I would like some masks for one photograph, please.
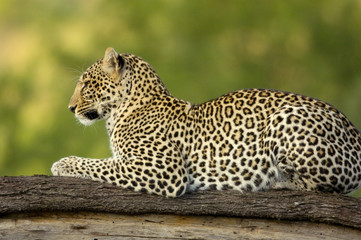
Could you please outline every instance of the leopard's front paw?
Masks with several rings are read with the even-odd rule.
[[[70,156],[72,157],[69,157],[63,158],[53,164],[51,168],[51,171],[54,176],[72,176],[74,171],[73,171],[71,166],[72,166],[71,162],[73,161],[74,162],[76,157]]]

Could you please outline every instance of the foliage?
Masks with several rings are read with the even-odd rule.
[[[150,1],[134,0],[130,1],[72,0],[55,1],[37,0],[32,1],[6,0],[0,2],[0,115],[0,175],[48,174],[52,163],[63,156],[76,155],[100,158],[109,156],[108,138],[102,122],[88,128],[78,125],[66,106],[80,73],[96,60],[102,57],[106,48],[112,46],[119,52],[130,52],[143,57],[153,65],[173,95],[197,103],[211,99],[229,91],[244,88],[270,88],[295,92],[325,100],[343,111],[357,127],[361,129],[361,93],[361,44],[361,1],[339,0],[304,1],[299,0],[285,1],[280,0],[266,1],[216,1],[154,0]]]

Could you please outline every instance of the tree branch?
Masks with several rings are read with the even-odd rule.
[[[361,229],[361,199],[335,194],[289,191],[273,191],[243,194],[233,191],[205,191],[186,194],[180,198],[173,199],[125,190],[118,187],[89,180],[72,178],[47,176],[24,176],[20,177],[0,177],[0,216],[15,213],[40,212],[78,212],[82,211],[124,214],[134,215],[145,214],[205,215],[235,217],[271,219],[295,221],[308,221],[335,224]]]

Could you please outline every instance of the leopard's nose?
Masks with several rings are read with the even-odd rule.
[[[77,105],[73,106],[69,106],[69,110],[74,113],[75,113],[75,112]]]

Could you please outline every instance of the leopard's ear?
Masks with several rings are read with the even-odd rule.
[[[103,67],[104,71],[105,71],[111,75],[117,73],[119,73],[122,68],[124,64],[124,60],[123,59],[113,48],[110,47],[106,49],[104,58],[103,59]]]

